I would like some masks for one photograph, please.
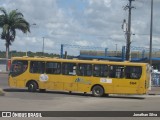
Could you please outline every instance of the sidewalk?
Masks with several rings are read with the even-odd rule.
[[[160,95],[160,87],[151,87],[151,91],[150,89],[148,93],[150,95]]]

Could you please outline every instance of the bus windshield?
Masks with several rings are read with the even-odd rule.
[[[22,61],[16,60],[12,62],[11,70],[10,71],[10,75],[15,77],[16,76],[17,76],[23,73],[27,70],[28,66],[28,62],[26,61]]]

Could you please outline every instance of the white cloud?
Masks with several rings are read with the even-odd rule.
[[[82,46],[92,46],[91,43],[87,42],[89,41],[82,40],[80,41],[75,41],[76,44]]]

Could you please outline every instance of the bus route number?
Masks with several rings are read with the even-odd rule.
[[[130,85],[136,85],[138,83],[134,82],[130,82]]]

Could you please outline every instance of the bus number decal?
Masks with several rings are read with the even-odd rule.
[[[130,82],[130,85],[136,85],[138,83],[134,82]]]
[[[103,83],[112,83],[112,79],[100,78],[100,82]]]
[[[39,78],[40,81],[44,82],[48,80],[48,75],[44,74],[41,74]]]

